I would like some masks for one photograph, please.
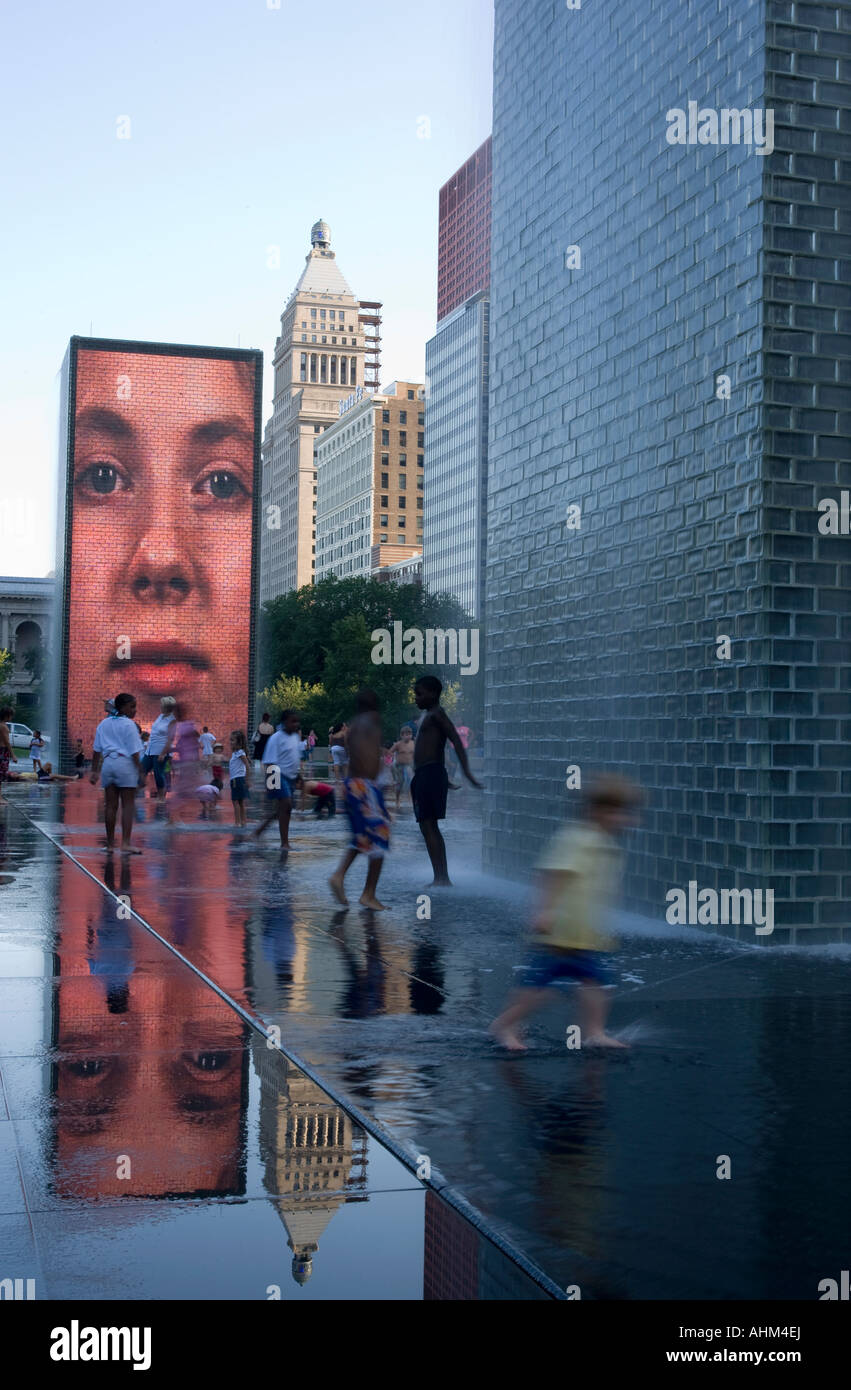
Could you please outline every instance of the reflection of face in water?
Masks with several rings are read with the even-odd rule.
[[[123,688],[138,694],[140,723],[146,728],[159,715],[159,697],[168,693],[200,710],[210,727],[232,725],[245,719],[248,699],[254,449],[254,366],[225,360],[80,349],[78,356],[75,427],[68,698],[69,735],[88,736],[100,713],[104,695]]]
[[[60,871],[76,925],[65,929],[60,944],[60,981],[54,1001],[58,1014],[55,1044],[60,1055],[54,1071],[55,1189],[61,1196],[148,1196],[207,1193],[220,1195],[242,1191],[242,1138],[247,1054],[244,1022],[183,966],[170,958],[137,924],[117,918],[116,903],[90,882],[81,883],[67,863]],[[123,870],[118,890],[130,893],[127,869]]]

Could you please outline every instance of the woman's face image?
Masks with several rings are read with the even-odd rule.
[[[68,734],[87,738],[101,717],[103,699],[118,688],[136,694],[142,724],[147,728],[160,712],[160,697],[170,694],[193,709],[212,730],[245,721],[249,682],[254,461],[254,366],[222,360],[80,349],[78,356],[75,428],[68,676]]]

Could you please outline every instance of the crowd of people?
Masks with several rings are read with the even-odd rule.
[[[440,679],[428,674],[417,679],[413,692],[420,716],[415,729],[406,724],[395,741],[383,738],[378,696],[369,688],[359,691],[352,721],[336,723],[328,732],[330,781],[313,778],[315,730],[303,735],[298,711],[284,709],[275,727],[265,711],[249,744],[243,730],[230,732],[226,772],[224,746],[206,724],[201,729],[172,696],[162,697],[160,714],[145,737],[136,720],[136,698],[130,693],[118,693],[95,731],[90,779],[103,787],[107,853],[113,853],[120,810],[122,853],[140,853],[131,845],[136,798],[153,776],[156,799],[172,801],[166,814],[180,821],[193,803],[205,819],[214,815],[227,777],[236,828],[245,830],[255,764],[263,770],[259,791],[265,804],[253,835],[257,841],[276,820],[283,852],[291,851],[290,826],[296,800],[303,815],[310,800],[316,818],[333,817],[340,806],[346,813],[351,833],[339,863],[327,882],[339,906],[348,907],[345,879],[359,856],[366,860],[366,876],[358,902],[369,911],[385,910],[376,892],[391,838],[391,816],[385,796],[392,787],[397,813],[403,798],[409,798],[432,866],[432,887],[451,886],[440,820],[445,820],[450,779],[445,762],[451,749],[455,766],[473,787],[479,787],[468,761],[469,728],[455,726],[440,703]],[[512,1052],[525,1049],[520,1026],[544,1001],[551,986],[565,980],[579,986],[581,1045],[624,1046],[605,1030],[612,997],[608,954],[616,947],[605,921],[623,867],[618,838],[635,820],[641,798],[638,789],[625,778],[610,775],[594,781],[584,792],[582,819],[559,830],[539,859],[539,904],[531,924],[530,946],[516,988],[490,1029],[494,1038]],[[10,764],[17,762],[9,735],[10,707],[0,709],[0,793],[5,779],[61,780],[44,758],[44,742],[37,730],[30,746],[32,772],[12,772]],[[76,740],[75,774],[82,777],[86,764],[82,740]]]

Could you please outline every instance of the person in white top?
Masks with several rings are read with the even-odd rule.
[[[157,799],[164,802],[166,794],[165,764],[168,758],[176,725],[175,710],[177,701],[171,696],[165,696],[160,701],[161,713],[152,725],[144,755],[141,761],[140,786],[144,787],[149,774],[153,772],[155,783]]]
[[[299,716],[294,710],[285,710],[282,715],[277,731],[268,739],[263,755],[263,763],[269,812],[254,833],[258,839],[274,818],[278,819],[282,849],[289,849],[288,833],[293,801],[293,790],[301,780],[300,771],[301,745]]]
[[[199,745],[201,749],[203,758],[211,758],[217,740],[213,734],[209,732],[207,726],[203,726],[203,730],[199,738]]]
[[[113,704],[114,712],[101,721],[95,733],[90,781],[94,785],[100,772],[105,795],[106,850],[110,853],[114,847],[116,819],[120,799],[122,813],[122,852],[126,854],[141,852],[130,847],[134,817],[134,801],[139,779],[140,761],[144,746],[134,719],[137,703],[133,695],[123,693],[116,696]]]
[[[229,776],[231,800],[233,805],[235,824],[243,828],[247,822],[247,810],[246,805],[248,778],[248,759],[245,733],[241,730],[234,730],[230,736]]]

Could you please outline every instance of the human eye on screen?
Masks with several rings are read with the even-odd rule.
[[[98,457],[86,460],[78,469],[75,478],[75,488],[81,496],[89,500],[97,501],[131,490],[131,480],[129,474],[115,461],[107,457]]]
[[[250,491],[242,469],[234,464],[223,463],[205,469],[198,478],[192,489],[194,495],[209,503],[225,503],[240,504],[249,498]]]

